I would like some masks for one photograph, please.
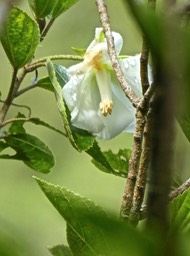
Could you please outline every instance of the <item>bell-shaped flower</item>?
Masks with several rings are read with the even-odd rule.
[[[71,121],[73,126],[85,130],[101,139],[110,139],[122,132],[122,131],[133,132],[135,124],[135,109],[124,93],[118,81],[111,65],[107,49],[107,43],[102,28],[96,28],[95,38],[87,49],[82,62],[70,67],[68,71],[70,75],[70,79],[63,88],[63,93],[64,99],[71,113]],[[120,60],[122,70],[129,84],[134,92],[141,97],[140,66],[140,55],[136,55],[136,56],[123,59]],[[112,31],[117,55],[120,52],[123,42],[121,35]]]

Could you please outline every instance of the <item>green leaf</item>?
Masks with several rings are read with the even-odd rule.
[[[79,151],[86,151],[92,147],[94,143],[95,139],[93,136],[86,131],[75,127],[70,124],[71,131],[76,144]]]
[[[86,51],[86,49],[81,49],[73,47],[72,46],[72,50],[80,56],[83,57]]]
[[[55,246],[49,249],[49,250],[53,256],[71,256],[73,255],[69,247],[62,245],[58,245],[56,246]]]
[[[12,222],[6,221],[3,219],[5,218],[1,218],[0,223],[0,255],[3,256],[25,256],[23,255],[32,256],[33,254],[31,248],[28,247],[27,237],[25,237],[19,232],[18,231],[17,227],[16,227],[10,223]]]
[[[3,155],[0,155],[0,159],[13,160],[21,160],[20,157],[15,156],[17,155],[12,156],[14,155],[5,154],[1,154]]]
[[[79,0],[29,0],[29,2],[30,6],[35,14],[38,18],[44,18],[49,15],[53,19],[55,19],[70,8]]]
[[[125,2],[127,6],[129,6],[135,18],[135,19],[146,38],[153,54],[158,60],[159,64],[162,60],[163,54],[165,48],[160,44],[160,42],[164,42],[164,32],[165,22],[162,15],[162,17],[159,16],[157,12],[155,12],[153,8],[149,8],[149,7],[145,1],[143,5],[143,2],[139,4],[137,1],[130,0]]]
[[[16,7],[11,9],[11,10],[7,18],[5,25],[2,30],[1,39],[2,45],[12,65],[16,70],[22,67],[30,61],[34,55],[35,51],[40,39],[40,35],[38,26],[36,22],[32,19],[25,13]]]
[[[69,80],[69,76],[66,68],[60,65],[54,64],[54,68],[56,76],[57,79],[61,87],[62,88]],[[48,77],[44,77],[38,80],[36,84],[36,86],[40,87],[41,88],[45,89],[49,91],[54,92],[53,86],[49,77],[48,75]]]
[[[51,14],[52,18],[54,19],[56,18],[66,11],[70,8],[77,2],[79,1],[77,0],[57,0],[56,4]]]
[[[10,146],[6,143],[2,141],[0,141],[0,152],[1,152],[5,149],[9,147]]]
[[[9,129],[9,133],[25,133],[25,130],[23,126],[25,122],[26,121],[19,121],[17,122],[13,122],[10,127]],[[25,114],[24,116],[23,114],[19,112],[17,116],[15,117],[18,118],[25,118]]]
[[[188,232],[190,231],[190,188],[188,189],[176,198],[171,201],[170,204],[170,211],[171,215],[170,219],[171,225],[170,227],[172,231],[181,230],[179,231]]]
[[[62,187],[56,186],[52,184],[36,178],[36,180],[42,190],[67,223],[67,236],[68,242],[74,256],[86,256],[93,255],[97,256],[101,255],[108,256],[120,255],[121,256],[131,255],[135,256],[156,255],[155,251],[150,242],[134,229],[115,219],[106,215],[102,209],[89,200],[78,195]]]
[[[185,115],[181,113],[178,113],[177,115],[177,119],[181,127],[184,134],[190,143],[190,114],[189,116],[187,112]],[[189,111],[188,109],[187,111]]]
[[[158,256],[162,255],[159,248],[158,248],[155,240],[153,238],[151,242],[151,240],[145,237],[145,232],[143,234],[134,229],[123,222],[111,216],[108,217],[104,216],[92,215],[94,216],[87,216],[87,219],[101,229],[103,234],[105,235],[106,239],[105,239],[107,244],[111,250],[111,254],[107,253],[97,254],[94,255],[115,256],[124,256],[128,255],[137,256]],[[77,256],[77,252],[76,255]]]
[[[125,1],[130,7],[139,26],[146,37],[152,53],[154,61],[157,65],[157,69],[155,73],[161,73],[165,80],[169,80],[167,79],[168,73],[175,92],[173,93],[177,95],[175,106],[175,113],[178,121],[187,139],[190,141],[190,90],[189,84],[190,84],[189,68],[190,64],[190,38],[189,27],[181,26],[178,24],[182,24],[182,19],[179,20],[177,16],[170,17],[159,15],[160,12],[155,12],[152,8],[148,8],[139,4],[135,1],[129,0],[130,1]],[[166,45],[170,45],[170,47],[166,47]]]
[[[29,167],[39,172],[46,173],[50,172],[50,170],[54,165],[55,163],[53,155],[49,148],[40,140],[38,138],[28,134],[24,133],[16,134],[11,134],[4,138],[6,142],[10,147],[16,151],[16,155],[12,158],[16,159],[21,160]]]
[[[97,142],[95,141],[92,147],[86,151],[93,159],[92,158],[92,163],[100,170],[104,172],[112,174],[118,176],[126,178],[128,171],[128,164],[131,152],[129,149],[124,149],[123,151],[121,148],[117,154],[115,154],[110,150],[106,152],[102,152]]]
[[[116,174],[115,173],[115,172],[112,168],[104,155],[101,150],[97,142],[95,141],[92,147],[87,150],[86,152],[93,158],[92,161],[93,164],[102,171],[108,173]]]
[[[62,118],[66,132],[71,143],[77,150],[78,148],[74,139],[71,131],[70,126],[68,119],[68,115],[65,104],[63,98],[61,87],[58,82],[56,76],[55,70],[52,62],[50,61],[52,60],[47,60],[47,68],[50,80],[54,88],[55,98],[56,98],[57,106]]]
[[[118,176],[124,177],[128,177],[127,176],[129,164],[129,160],[131,155],[131,150],[129,149],[120,149],[118,153],[116,154],[115,154],[110,150],[106,152],[103,152],[104,155],[111,166],[117,173],[118,171]]]
[[[54,92],[54,90],[51,82],[49,77],[44,77],[40,79],[39,79],[36,84],[36,86],[41,88],[44,89],[48,90],[49,91]]]
[[[70,141],[74,148],[78,150],[78,151],[87,150],[92,147],[92,146],[94,142],[94,137],[87,132],[73,127],[70,122],[70,114],[68,109],[64,101],[62,93],[62,88],[65,84],[68,78],[67,75],[66,71],[67,70],[62,67],[58,66],[54,66],[50,59],[47,62],[47,68],[51,83],[53,84],[55,96],[57,103],[58,109],[62,118],[67,135]]]
[[[62,89],[63,87],[69,80],[70,79],[67,69],[63,66],[56,64],[54,64],[54,68],[56,76],[58,82],[61,87]]]
[[[79,129],[73,126],[72,125],[70,121],[70,113],[65,103],[66,116],[69,124],[69,128],[75,142],[75,146],[77,146],[77,150],[81,151],[85,151],[92,147],[93,143],[94,143],[94,137],[86,131],[84,130]],[[65,84],[69,81],[69,75],[66,68],[60,65],[54,64],[54,68],[57,81],[61,88],[63,88]],[[62,96],[62,92],[60,90],[61,94]]]
[[[190,78],[189,74],[190,56],[190,34],[189,29],[187,26],[186,29],[183,29],[181,34],[179,35],[178,33],[178,37],[183,44],[182,46],[178,44],[178,49],[179,47],[180,51],[176,57],[175,55],[175,62],[177,67],[176,68],[177,74],[181,74],[180,75],[178,79],[174,79],[178,81],[176,96],[177,94],[177,102],[178,104],[175,103],[176,107],[176,116],[184,134],[190,143],[190,89]]]
[[[104,216],[103,210],[87,199],[79,196],[70,191],[66,190],[65,188],[53,185],[37,178],[35,178],[44,193],[65,220],[68,226],[68,242],[72,251],[76,255],[75,251],[78,249],[77,255],[80,256],[90,255],[94,255],[95,251],[97,256],[104,253],[102,252],[110,252],[110,251],[105,242],[105,238],[102,233],[100,228],[96,228],[96,225],[88,223],[89,222],[86,217],[88,214],[92,214],[96,213]],[[93,236],[90,235],[90,231],[93,232]],[[72,231],[72,237],[70,236]]]
[[[177,105],[176,103],[176,116],[179,123],[184,134],[190,143],[190,93],[190,86],[189,88],[190,80],[189,74],[190,56],[190,52],[189,54],[190,48],[189,46],[190,42],[190,36],[187,32],[186,35],[186,42],[184,47],[183,48],[184,52],[180,54],[183,56],[183,60],[179,66],[178,64],[178,73],[180,73],[180,78],[181,78],[177,87],[178,103]]]
[[[31,8],[35,14],[37,18],[42,18],[40,19],[44,18],[50,14],[53,10],[56,4],[57,0],[28,0],[29,2],[29,4]]]
[[[178,174],[174,173],[172,176],[171,185],[171,190],[174,190],[179,187],[183,184],[183,182],[181,178]]]

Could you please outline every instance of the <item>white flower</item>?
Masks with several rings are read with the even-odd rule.
[[[135,110],[131,103],[125,95],[118,82],[111,65],[107,50],[107,44],[102,28],[96,28],[95,38],[89,46],[84,56],[84,60],[80,63],[70,67],[68,71],[70,75],[70,79],[63,88],[63,95],[66,103],[71,113],[71,121],[73,126],[85,130],[101,139],[110,139],[117,135],[123,131],[133,132],[135,124]],[[140,55],[137,56],[121,59],[120,62],[122,69],[129,84],[138,96],[142,96],[141,91],[140,74]],[[121,35],[117,33],[113,32],[114,41],[117,54],[120,52],[123,42]]]

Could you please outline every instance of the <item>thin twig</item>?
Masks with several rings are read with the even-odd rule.
[[[152,83],[145,93],[143,98],[139,104],[139,108],[143,109],[148,107],[146,106],[148,105],[150,100],[155,92],[155,91],[157,88],[156,84],[153,82]]]
[[[26,73],[32,72],[38,68],[41,67],[46,67],[46,62],[48,58],[52,60],[75,60],[79,61],[84,59],[80,56],[70,55],[54,55],[56,56],[45,57],[38,60],[32,63],[27,65],[25,68]],[[37,84],[32,84],[16,92],[15,97],[17,97],[28,91],[37,87]]]
[[[27,67],[27,64],[25,67],[23,67],[18,75],[19,76],[16,78],[14,91],[13,96],[13,100],[15,96],[15,95],[17,92],[21,84],[27,73],[27,69],[26,71]]]
[[[41,35],[40,42],[42,42],[46,36],[48,32],[53,24],[55,20],[54,19],[50,19],[49,22],[46,27],[43,31]]]
[[[144,197],[144,193],[146,184],[147,174],[148,169],[150,160],[151,142],[151,137],[150,139],[151,131],[151,115],[152,111],[149,105],[149,111],[148,109],[146,124],[144,130],[142,150],[139,168],[137,179],[134,192],[133,205],[130,212],[130,222],[134,225],[136,225],[140,219],[141,209]],[[141,102],[142,106],[141,104],[142,109],[146,108],[156,88],[154,83],[153,82],[150,88],[148,73],[148,64],[149,50],[149,46],[147,41],[145,35],[143,35],[143,40],[141,53],[140,64],[140,74],[142,87],[142,91],[144,95],[144,100]],[[148,2],[148,6],[153,9],[155,9],[156,5],[156,1],[154,0],[149,0]]]
[[[30,118],[31,114],[31,108],[26,105],[17,104],[13,103],[11,103],[11,106],[20,107],[18,108],[23,108],[27,109],[29,113],[28,115]],[[0,100],[1,104],[2,103],[6,102],[4,100]]]
[[[147,177],[147,173],[150,162],[151,136],[151,115],[152,111],[150,107],[147,114],[145,129],[144,127],[142,150],[140,161],[139,168],[137,176],[137,180],[135,186],[133,200],[132,208],[131,209],[129,219],[130,223],[134,225],[137,225],[140,219],[142,203],[143,203],[145,189]]]
[[[147,41],[144,35],[140,62],[140,74],[142,87],[142,91],[144,95],[143,99],[140,102],[137,107],[137,119],[136,128],[134,136],[133,152],[132,156],[130,160],[132,162],[129,167],[128,173],[128,177],[126,183],[122,204],[121,211],[122,215],[124,215],[130,223],[137,224],[139,218],[141,206],[144,196],[144,192],[146,181],[146,175],[149,163],[150,153],[150,122],[149,118],[150,114],[150,111],[147,113],[149,106],[149,102],[155,90],[155,86],[153,83],[150,87],[148,76],[148,61],[149,49]],[[151,8],[155,8],[155,0],[149,0],[148,4]],[[140,133],[139,134],[139,140],[136,139],[136,132]],[[146,121],[146,114],[148,119]]]
[[[141,53],[140,64],[140,75],[141,79],[142,89],[143,95],[146,92],[149,87],[148,70],[148,61],[149,51],[149,47],[146,39],[144,35],[143,37],[143,40]]]
[[[17,77],[18,71],[19,70],[15,69],[14,68],[13,73],[11,83],[8,94],[6,100],[5,100],[0,112],[0,128],[2,124],[9,109],[12,104],[12,102],[14,99],[15,95],[19,88],[26,74],[26,69],[24,66],[21,71],[19,75]]]
[[[144,115],[140,109],[138,107],[136,115],[136,125],[134,135],[134,140],[132,154],[130,159],[129,164],[128,174],[124,191],[124,195],[122,201],[120,214],[123,219],[128,221],[128,220],[133,202],[134,191],[139,165],[140,158],[142,149],[142,141],[144,128],[145,124],[145,120]]]
[[[55,56],[45,57],[41,58],[33,62],[26,67],[26,71],[29,72],[31,72],[38,68],[47,65],[44,63],[48,60],[46,59],[55,60],[71,60],[82,61],[83,59],[83,57],[76,55],[53,55]]]
[[[19,121],[27,122],[31,120],[31,118],[14,118],[7,120],[2,123],[1,127],[3,127],[11,123],[16,122],[21,122]]]
[[[156,88],[154,83],[153,82],[144,95],[137,109],[137,116],[136,114],[137,119],[134,136],[133,147],[132,154],[129,163],[128,177],[127,178],[125,187],[124,191],[124,195],[122,200],[121,209],[121,217],[125,220],[129,220],[130,213],[133,203],[133,199],[135,187],[137,176],[142,149],[142,145],[144,128],[146,121],[145,117],[148,110],[148,105],[149,101],[153,94]]]
[[[188,189],[190,188],[190,179],[188,179],[188,180],[184,182],[181,186],[170,192],[169,197],[169,201],[172,201],[173,200],[182,194]],[[141,220],[145,219],[147,216],[147,205],[143,205],[141,208],[141,212],[140,217]]]
[[[36,83],[32,84],[24,88],[19,90],[15,95],[15,98],[30,90],[36,88],[38,86],[37,83],[35,84]]]
[[[117,56],[115,48],[114,41],[111,30],[110,25],[109,17],[108,16],[107,7],[104,0],[96,0],[96,2],[98,9],[100,19],[104,32],[106,39],[107,39],[108,51],[111,63],[116,75],[119,82],[122,88],[126,95],[133,105],[135,107],[137,107],[140,101],[139,97],[133,92],[130,86],[126,80],[124,75],[121,69]]]
[[[15,69],[13,71],[11,83],[9,91],[6,99],[4,103],[0,112],[0,128],[2,124],[8,111],[13,99],[13,97],[16,87],[15,89],[16,85],[15,87],[17,76],[18,71],[19,70]]]
[[[14,69],[13,72],[12,79],[9,91],[6,99],[0,111],[0,127],[4,126],[4,122],[3,124],[6,115],[9,109],[22,82],[27,72],[30,72],[29,66],[31,65],[29,64],[22,69],[20,74],[19,77],[17,77],[18,69]],[[53,18],[52,20],[50,20],[46,28],[43,32],[41,36],[41,41],[43,40],[53,23],[54,22]],[[33,67],[35,71],[35,69],[38,67]],[[26,69],[28,68],[28,70]]]
[[[149,87],[148,70],[148,66],[149,50],[149,45],[147,40],[145,34],[143,34],[143,38],[141,54],[140,63],[140,73],[141,79],[142,89],[143,95]],[[147,2],[148,7],[154,10],[155,10],[156,6],[156,0],[148,0],[148,4]]]
[[[46,59],[55,60],[77,60],[82,61],[84,58],[78,55],[54,55],[52,56],[44,57],[37,60],[29,65],[30,68],[30,65],[34,65],[42,62],[46,62],[48,60]]]
[[[169,194],[169,199],[170,201],[174,199],[180,195],[189,188],[190,188],[190,177],[188,180],[184,182],[181,186],[174,190]]]
[[[40,62],[38,63],[37,63],[33,65],[32,63],[28,65],[26,71],[27,73],[32,72],[36,70],[37,70],[37,68],[43,67],[47,66],[45,64],[45,62]]]
[[[134,135],[134,142],[132,154],[129,164],[128,178],[126,183],[125,190],[122,202],[121,211],[121,215],[124,219],[129,217],[130,210],[132,206],[134,191],[139,164],[142,148],[142,139],[145,122],[144,114],[142,109],[138,108],[139,104],[141,101],[131,89],[127,82],[119,64],[116,53],[114,44],[114,40],[111,32],[109,18],[107,12],[107,8],[104,0],[95,0],[98,7],[100,18],[107,42],[108,47],[108,51],[113,68],[120,83],[122,88],[126,95],[132,103],[137,109],[136,116],[137,121],[136,128]]]

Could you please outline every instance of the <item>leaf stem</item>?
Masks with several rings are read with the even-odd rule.
[[[27,117],[25,118],[13,118],[8,120],[4,122],[3,123],[1,127],[3,127],[11,123],[16,122],[30,122],[37,125],[43,125],[43,126],[52,130],[66,137],[68,136],[63,132],[46,123],[43,122],[39,123],[38,122],[39,118],[31,117]]]

